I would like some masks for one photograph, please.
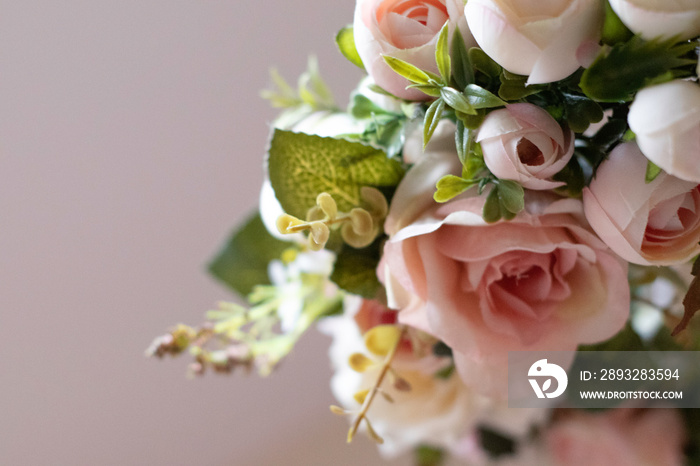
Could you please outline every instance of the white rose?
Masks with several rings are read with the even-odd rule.
[[[636,134],[637,142],[643,154],[655,164],[671,175],[684,180],[700,183],[700,86],[690,81],[677,80],[646,88],[638,92],[630,108],[628,120],[631,129]]]
[[[526,0],[470,0],[465,6],[465,13],[469,27],[476,41],[485,53],[510,72],[529,76],[528,84],[546,83],[561,80],[576,71],[580,65],[576,57],[579,47],[597,43],[600,37],[604,11],[602,2],[598,0],[550,0],[546,1]]]
[[[609,0],[610,5],[621,20],[630,30],[646,39],[652,39],[659,36],[667,38],[679,35],[679,40],[686,40],[700,35],[700,3],[696,0]]]

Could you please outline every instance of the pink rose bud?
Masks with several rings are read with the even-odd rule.
[[[700,86],[688,81],[677,80],[642,89],[637,94],[630,108],[628,120],[631,129],[635,132],[637,143],[646,157],[669,174],[685,180],[700,183]]]
[[[481,145],[485,162],[490,171],[498,178],[517,181],[525,188],[536,190],[545,190],[563,186],[563,182],[550,181],[550,178],[564,168],[572,156],[574,149],[574,139],[572,130],[563,130],[557,122],[542,108],[526,103],[517,103],[489,113],[479,129],[476,139]]]
[[[528,84],[546,83],[560,80],[575,72],[580,65],[576,57],[579,46],[598,42],[604,15],[603,4],[600,0],[559,0],[537,1],[487,0],[471,0],[466,4],[465,13],[468,24],[479,46],[496,62],[512,73],[529,76]]]
[[[680,40],[686,40],[700,35],[700,3],[696,0],[609,0],[610,5],[621,20],[630,30],[648,40],[656,38],[660,36],[667,39],[676,36]]]
[[[422,69],[437,73],[435,51],[438,35],[445,22],[450,22],[449,36],[450,41],[455,28],[459,28],[468,49],[475,44],[466,24],[462,0],[357,0],[354,19],[354,34],[356,48],[368,73],[379,86],[398,97],[408,100],[424,100],[431,98],[417,89],[406,89],[410,82],[393,71],[384,61],[383,55],[398,58]]]
[[[650,183],[645,183],[647,161],[635,143],[625,143],[616,147],[598,169],[595,178],[583,192],[584,210],[589,223],[603,241],[616,253],[629,262],[644,265],[669,265],[683,263],[700,252],[700,184],[679,179],[662,172]]]

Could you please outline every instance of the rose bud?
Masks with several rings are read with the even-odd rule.
[[[542,108],[526,103],[517,103],[489,113],[479,129],[476,139],[481,145],[485,162],[490,171],[499,178],[517,181],[525,188],[537,190],[544,190],[563,186],[563,182],[550,181],[550,178],[561,170],[569,162],[574,150],[574,138],[571,130],[565,130]]]

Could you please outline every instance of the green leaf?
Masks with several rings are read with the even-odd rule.
[[[458,119],[456,123],[455,140],[456,147],[459,160],[463,166],[466,162],[469,153],[470,147],[473,143],[473,140],[471,131],[467,129],[462,121]]]
[[[444,175],[436,184],[437,189],[433,196],[435,201],[439,203],[447,202],[476,184],[477,182],[473,180],[469,180],[453,175]]]
[[[448,48],[448,26],[449,22],[446,21],[439,34],[436,46],[435,57],[438,68],[444,83],[449,83],[452,71],[451,70],[451,60]]]
[[[483,208],[482,215],[483,219],[488,223],[494,223],[500,220],[502,216],[501,211],[501,207],[499,198],[498,193],[498,185],[494,185],[491,190],[487,196],[486,201]]]
[[[697,64],[697,59],[693,60],[682,57],[694,49],[696,43],[685,43],[675,44],[675,39],[646,41],[636,36],[629,41],[616,44],[610,48],[604,49],[589,68],[584,71],[580,83],[581,89],[592,99],[605,102],[618,102],[631,100],[635,92],[649,84],[684,76],[689,74],[677,69],[680,67]]]
[[[662,169],[650,161],[648,161],[646,169],[645,178],[645,183],[650,183],[661,173]]]
[[[267,271],[268,264],[271,260],[279,258],[284,250],[290,247],[290,243],[279,240],[268,233],[258,213],[251,215],[239,229],[235,231],[208,265],[209,273],[241,295],[246,296],[251,292],[254,286],[270,283]]]
[[[441,94],[441,87],[431,84],[421,85],[423,84],[412,84],[406,87],[408,88],[417,89],[428,95],[432,97],[439,97]]]
[[[558,181],[562,181],[566,183],[566,191],[570,197],[579,197],[585,185],[585,175],[579,161],[577,156],[573,156],[564,168],[559,172],[553,176],[553,180]]]
[[[430,105],[425,114],[423,125],[423,148],[425,148],[430,140],[439,122],[445,107],[445,103],[442,98],[439,98]]]
[[[607,0],[605,3],[605,18],[602,33],[602,42],[605,44],[612,45],[621,42],[627,41],[632,38],[633,34],[622,22],[610,5]]]
[[[275,130],[270,145],[268,160],[268,167],[271,184],[285,212],[297,217],[304,218],[308,209],[315,205],[317,195],[322,192],[327,192],[332,195],[340,211],[347,211],[360,204],[360,190],[362,186],[389,187],[397,185],[403,175],[403,168],[397,160],[387,158],[383,151],[356,142],[279,130]]]
[[[469,49],[468,54],[469,59],[474,69],[479,71],[491,78],[498,78],[503,68],[492,59],[481,49],[477,47],[473,47]]]
[[[430,84],[431,77],[428,73],[409,63],[400,59],[385,55],[384,54],[383,59],[392,70],[401,76],[407,79],[414,84],[426,85]]]
[[[477,175],[485,168],[485,164],[480,144],[474,142],[470,142],[469,151],[467,155],[466,163],[464,163],[462,176],[467,179],[476,179]]]
[[[508,101],[516,101],[537,93],[546,87],[545,85],[526,85],[528,77],[511,73],[504,69],[500,76],[500,80],[501,84],[498,91],[498,94],[501,99]]]
[[[475,84],[469,84],[465,89],[464,94],[472,107],[476,109],[492,108],[504,106],[507,104],[497,96],[485,89]]]
[[[478,428],[478,437],[481,448],[492,458],[511,455],[516,452],[516,443],[513,439],[487,427],[482,426]]]
[[[498,180],[498,198],[502,208],[514,214],[516,214],[524,209],[524,190],[522,186],[516,182],[511,180]]]
[[[474,83],[474,74],[464,40],[459,28],[455,28],[455,31],[453,35],[451,49],[451,59],[455,82],[460,89],[464,89],[469,84]]]
[[[470,103],[464,94],[450,87],[443,87],[441,90],[440,95],[447,105],[459,112],[472,115],[476,115],[476,110]]]
[[[349,25],[340,30],[336,36],[336,43],[342,55],[352,63],[362,69],[364,69],[364,65],[357,51],[354,39],[354,33],[353,26]]]
[[[376,271],[380,255],[380,248],[383,242],[383,238],[379,238],[366,248],[358,249],[345,245],[338,253],[330,279],[342,289],[351,293],[370,299],[375,299],[382,286],[378,280]]]
[[[425,445],[423,445],[416,448],[415,453],[415,462],[416,466],[441,466],[444,462],[445,458],[444,453],[441,449]]]

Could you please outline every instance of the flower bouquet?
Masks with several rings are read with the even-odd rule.
[[[471,464],[648,464],[671,465],[700,460],[699,415],[693,410],[651,406],[643,399],[623,397],[606,410],[586,410],[556,399],[547,383],[530,382],[538,398],[548,398],[546,406],[514,407],[509,389],[510,357],[531,352],[561,352],[555,366],[571,379],[577,353],[624,351],[650,352],[700,350],[700,324],[691,318],[700,307],[700,266],[693,262],[700,252],[700,86],[698,82],[698,37],[700,33],[700,3],[696,0],[554,0],[357,0],[353,25],[342,28],[335,39],[342,55],[368,73],[352,94],[347,111],[338,110],[312,59],[296,90],[273,72],[274,88],[263,95],[283,111],[274,124],[265,162],[266,176],[258,211],[238,229],[209,266],[212,274],[246,298],[248,304],[221,303],[200,327],[179,325],[152,343],[149,355],[191,353],[193,374],[254,369],[268,375],[312,325],[331,336],[332,388],[339,404],[330,411],[349,418],[348,442],[361,430],[375,440],[387,456],[414,450],[418,464],[439,464],[448,453]],[[567,385],[553,372],[560,392]]]

